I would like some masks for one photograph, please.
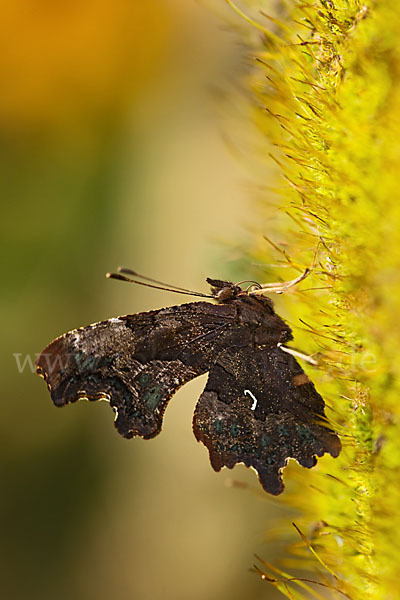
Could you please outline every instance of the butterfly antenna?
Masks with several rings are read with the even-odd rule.
[[[164,287],[160,285],[156,285],[139,281],[125,276],[120,273],[107,273],[106,277],[119,280],[144,286],[149,287],[154,289],[158,289],[186,295],[208,298],[213,298],[213,296],[204,294],[198,292],[186,291],[178,289],[168,288],[170,287]]]
[[[180,286],[176,286],[172,284],[168,284],[164,282],[142,275],[135,271],[131,269],[123,267],[118,267],[117,271],[124,274],[133,276],[160,285],[164,287],[171,288],[182,291],[188,293],[198,293],[191,290],[184,288]]]

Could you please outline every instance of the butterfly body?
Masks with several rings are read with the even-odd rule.
[[[143,313],[119,317],[74,330],[54,340],[37,359],[37,371],[45,379],[55,405],[62,406],[82,398],[108,400],[116,413],[115,424],[120,434],[127,438],[138,436],[148,439],[157,435],[161,430],[164,411],[172,395],[185,383],[209,371],[208,381],[195,409],[193,428],[196,438],[207,446],[213,468],[219,471],[223,465],[232,468],[237,462],[256,468],[262,485],[267,492],[277,494],[283,490],[281,471],[289,458],[295,458],[302,466],[311,467],[325,451],[337,456],[340,450],[340,440],[325,423],[324,402],[294,357],[282,351],[278,345],[292,339],[291,329],[274,311],[272,301],[267,297],[249,295],[234,283],[208,279],[216,304],[200,301]]]

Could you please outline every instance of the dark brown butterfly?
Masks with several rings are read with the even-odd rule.
[[[337,458],[341,447],[339,439],[326,422],[323,400],[296,360],[283,345],[292,339],[291,329],[274,311],[272,302],[264,293],[283,291],[305,277],[307,273],[286,284],[269,284],[245,291],[237,284],[225,281],[206,279],[211,286],[211,295],[206,295],[179,288],[170,290],[213,299],[216,303],[201,301],[111,319],[71,331],[54,340],[36,360],[37,372],[45,379],[55,406],[61,406],[85,398],[90,400],[107,399],[116,413],[115,425],[119,433],[127,438],[138,436],[147,439],[156,436],[161,430],[164,411],[172,395],[185,383],[209,371],[208,381],[195,409],[193,427],[196,438],[207,446],[213,468],[218,472],[224,465],[232,469],[237,462],[254,468],[264,489],[271,494],[280,494],[283,489],[281,473],[289,458],[296,459],[303,467],[312,468],[316,463],[316,457],[328,452]],[[112,273],[111,277],[155,287],[119,274]],[[125,274],[138,275],[129,269],[120,269]]]

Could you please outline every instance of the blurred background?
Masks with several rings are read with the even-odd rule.
[[[210,467],[206,449],[195,441],[191,425],[193,409],[205,383],[205,377],[190,383],[177,393],[167,410],[162,435],[151,441],[122,439],[113,428],[113,414],[107,403],[80,403],[62,410],[53,407],[44,382],[32,372],[32,360],[53,338],[70,329],[109,317],[182,303],[181,297],[105,279],[105,273],[123,264],[160,279],[206,291],[205,276],[233,278],[246,276],[246,265],[238,248],[245,239],[246,225],[252,220],[246,169],[238,151],[250,128],[241,114],[238,90],[249,66],[249,53],[237,28],[242,26],[222,1],[203,5],[191,0],[113,0],[69,0],[60,4],[42,0],[1,3],[0,36],[0,133],[2,206],[2,336],[1,501],[1,586],[4,599],[114,599],[191,600],[274,598],[274,590],[249,571],[256,553],[272,561],[280,549],[265,541],[265,535],[288,510],[262,492],[254,473],[242,467],[216,474]]]

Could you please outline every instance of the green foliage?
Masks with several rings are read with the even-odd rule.
[[[319,354],[320,369],[310,374],[330,408],[329,417],[341,435],[343,450],[339,459],[321,458],[317,468],[309,472],[289,465],[285,480],[292,482],[282,499],[300,509],[297,532],[288,522],[280,527],[280,536],[290,534],[293,541],[285,568],[307,569],[311,574],[301,582],[275,566],[260,562],[257,571],[289,598],[322,597],[328,588],[332,596],[363,600],[398,597],[397,570],[400,547],[400,449],[399,441],[400,393],[400,337],[398,313],[400,298],[400,206],[397,193],[397,176],[400,166],[399,120],[400,108],[399,61],[400,5],[397,1],[326,0],[278,2],[275,15],[251,12],[250,0],[235,11],[245,13],[248,21],[256,28],[255,49],[257,64],[251,84],[256,99],[255,118],[258,128],[271,143],[270,163],[279,166],[282,188],[260,203],[264,231],[270,243],[256,248],[252,254],[264,268],[272,262],[282,264],[279,273],[284,280],[295,276],[289,266],[300,272],[315,258],[313,273],[283,301],[296,335],[297,346]],[[263,1],[265,12],[271,11],[271,2]]]

